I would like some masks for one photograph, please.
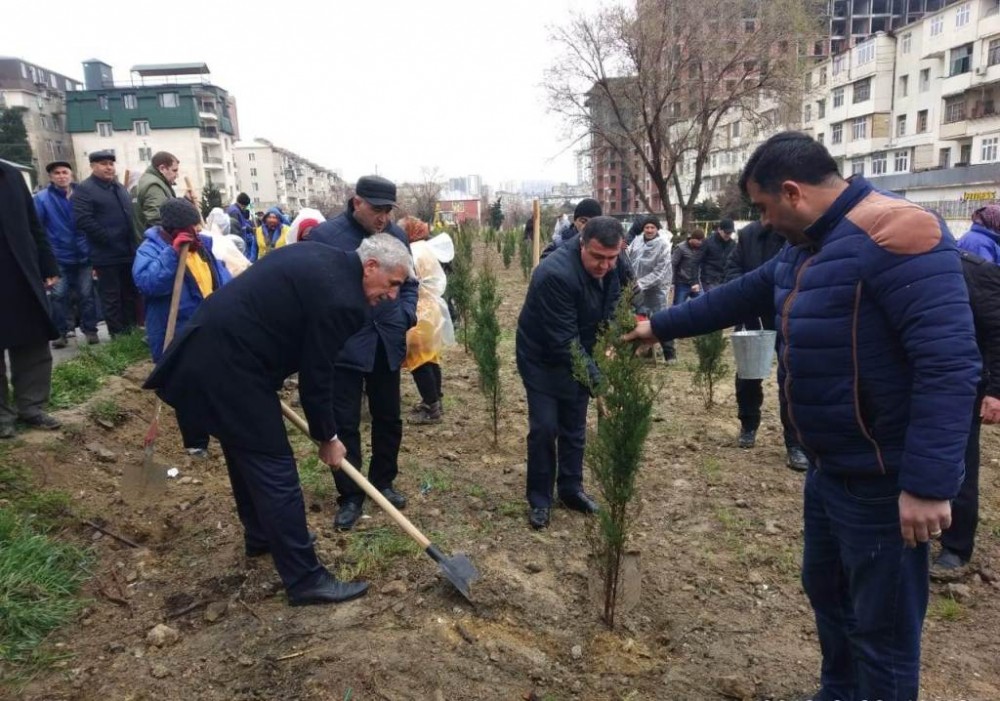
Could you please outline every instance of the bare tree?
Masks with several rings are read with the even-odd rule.
[[[421,167],[422,181],[417,183],[405,183],[399,187],[399,212],[400,216],[410,215],[415,216],[426,222],[433,222],[438,198],[442,190],[441,176],[438,168]]]
[[[703,172],[713,150],[727,145],[719,129],[724,120],[741,119],[747,132],[771,128],[797,108],[803,89],[804,70],[814,42],[821,34],[815,0],[639,0],[634,7],[605,9],[592,16],[579,15],[553,31],[553,40],[563,48],[561,58],[548,70],[545,81],[551,109],[562,115],[572,129],[590,139],[595,166],[615,161],[622,187],[628,185],[647,211],[664,211],[671,230],[677,226],[673,204],[679,204],[685,223],[699,197]]]

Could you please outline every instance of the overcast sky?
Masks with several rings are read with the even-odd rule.
[[[507,0],[491,3],[454,0],[352,0],[328,3],[282,0],[259,10],[253,2],[89,3],[78,0],[50,0],[34,3],[6,1],[0,55],[15,56],[82,81],[82,60],[96,58],[113,66],[116,82],[128,80],[132,65],[179,62],[206,62],[213,82],[237,97],[242,139],[264,137],[326,167],[339,169],[348,181],[374,171],[396,180],[421,180],[424,169],[436,169],[447,178],[479,173],[489,185],[505,180],[547,179],[576,182],[574,147],[558,117],[548,114],[541,82],[556,50],[549,39],[550,26],[566,21],[571,12],[590,12],[612,0]]]

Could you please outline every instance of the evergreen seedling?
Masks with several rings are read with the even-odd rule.
[[[483,268],[479,276],[477,302],[473,311],[472,350],[479,372],[480,389],[487,400],[492,421],[494,446],[498,440],[498,422],[500,398],[500,359],[499,354],[500,328],[497,313],[501,300],[497,285],[496,277],[488,263],[484,263]]]

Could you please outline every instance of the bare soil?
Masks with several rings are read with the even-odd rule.
[[[769,385],[757,448],[740,451],[731,379],[723,383],[716,408],[708,412],[691,381],[692,346],[681,343],[679,366],[651,365],[651,377],[664,384],[640,479],[642,508],[632,545],[640,556],[641,590],[638,603],[611,632],[601,623],[590,594],[586,518],[557,508],[549,530],[535,533],[527,526],[524,501],[526,409],[513,360],[513,333],[525,286],[515,265],[500,271],[505,352],[503,413],[496,447],[473,363],[458,345],[444,354],[446,421],[434,427],[406,426],[397,486],[411,498],[406,514],[447,550],[467,552],[483,575],[469,604],[438,575],[436,565],[421,553],[384,558],[369,574],[373,588],[366,598],[340,606],[289,608],[269,559],[247,561],[223,462],[216,445],[208,461],[192,462],[184,455],[171,412],[165,412],[158,448],[160,460],[181,470],[159,502],[137,510],[123,503],[118,492],[123,466],[142,459],[141,443],[155,400],[138,388],[151,366],[144,362],[109,382],[98,398],[113,397],[130,415],[124,425],[108,430],[86,417],[86,406],[62,414],[67,427],[60,435],[29,433],[14,452],[20,461],[32,467],[39,487],[68,491],[76,512],[141,545],[135,549],[82,524],[64,535],[94,548],[93,576],[84,592],[90,604],[76,622],[51,637],[50,646],[68,657],[8,697],[27,700],[444,699],[789,699],[815,690],[820,656],[811,613],[799,582],[802,476],[785,468],[774,383]],[[1000,568],[1000,439],[995,428],[983,429],[982,521],[975,560],[954,594],[936,582],[924,636],[923,699],[1000,700],[1000,586],[994,573]],[[308,516],[322,561],[341,566],[351,540],[393,525],[370,501],[357,533],[333,531],[334,501],[306,490]],[[146,642],[147,632],[161,622],[179,631],[179,642],[160,648]],[[415,387],[403,373],[404,408],[417,402]],[[98,447],[113,453],[113,463],[97,460]],[[299,459],[310,453],[300,442]]]

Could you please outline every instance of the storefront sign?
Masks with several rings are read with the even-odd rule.
[[[964,192],[962,197],[963,201],[984,201],[997,199],[997,191],[972,191],[970,192]]]

